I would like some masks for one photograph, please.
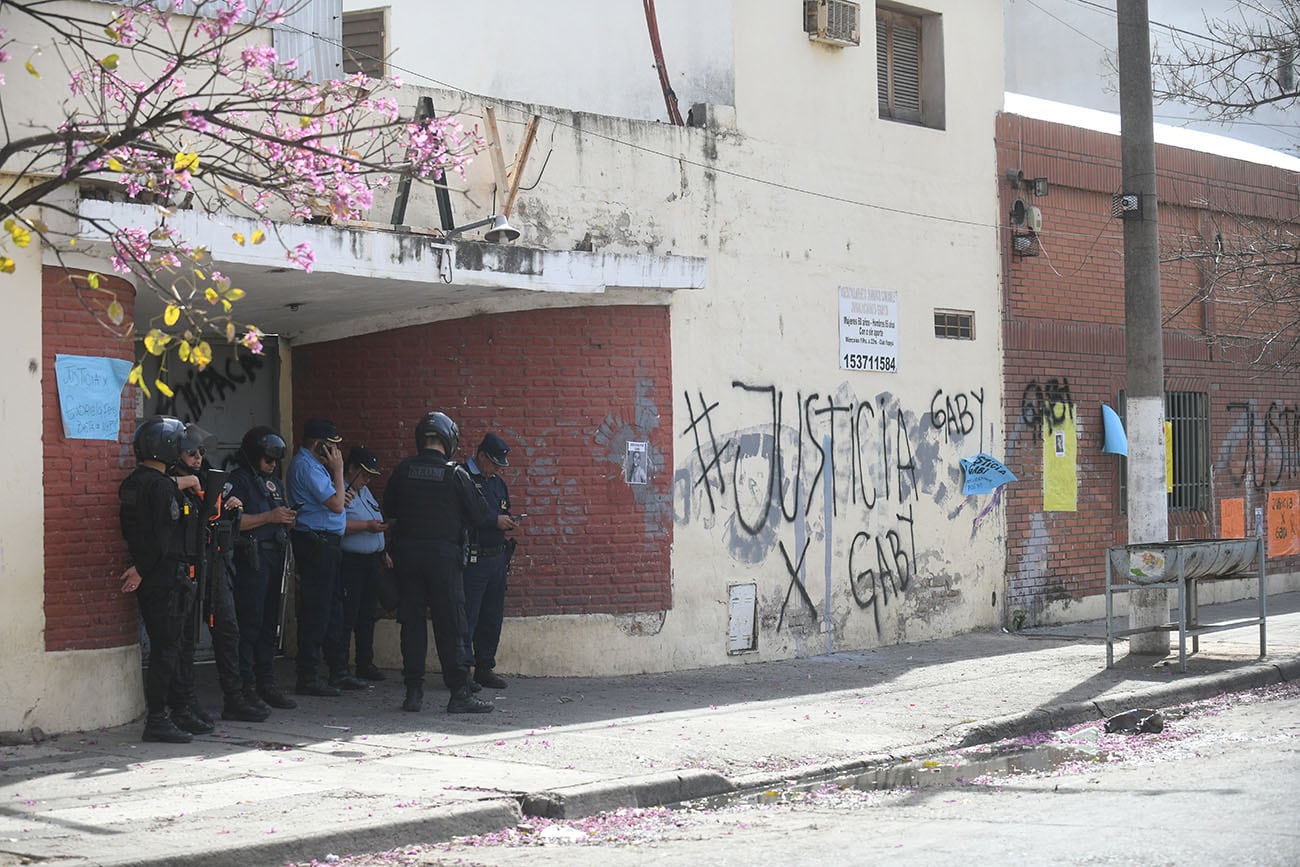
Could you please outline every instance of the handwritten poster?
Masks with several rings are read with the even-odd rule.
[[[1245,511],[1245,502],[1243,498],[1225,498],[1220,501],[1220,538],[1246,538]]]
[[[55,370],[64,434],[67,439],[87,439],[118,440],[121,421],[121,394],[132,366],[131,362],[122,359],[56,354]]]
[[[990,493],[998,487],[1009,482],[1017,481],[1017,477],[1002,463],[986,453],[980,453],[973,458],[961,458],[960,463],[965,473],[965,479],[962,491],[963,495]]]
[[[1300,554],[1300,492],[1292,491],[1274,491],[1269,494],[1267,527],[1268,531],[1267,556],[1278,557]]]

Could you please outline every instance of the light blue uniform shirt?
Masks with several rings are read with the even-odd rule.
[[[357,490],[351,502],[345,508],[345,519],[354,521],[383,520],[379,505],[366,485]],[[360,554],[371,554],[383,551],[385,547],[385,533],[363,531],[345,534],[340,546],[344,552]]]
[[[286,486],[290,506],[301,503],[294,529],[308,530],[342,536],[346,528],[346,516],[345,512],[335,513],[324,505],[325,500],[333,496],[336,490],[330,470],[311,452],[301,446],[289,464]]]

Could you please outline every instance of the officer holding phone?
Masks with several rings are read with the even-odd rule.
[[[490,515],[472,528],[470,556],[463,574],[468,632],[465,648],[468,663],[474,668],[474,682],[489,689],[502,690],[508,683],[494,671],[503,622],[509,560],[506,532],[517,529],[517,521],[512,515],[508,486],[498,470],[509,466],[507,444],[499,435],[487,433],[466,468],[489,507]]]
[[[365,684],[347,674],[348,648],[342,636],[343,612],[337,583],[341,556],[341,540],[346,528],[344,460],[338,444],[342,441],[332,420],[310,419],[304,425],[301,447],[290,462],[286,484],[290,503],[301,503],[290,537],[300,582],[296,692],[301,695],[337,697],[343,689],[365,688]],[[323,656],[331,674],[328,682],[316,672]]]

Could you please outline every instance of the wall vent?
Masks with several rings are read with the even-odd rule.
[[[839,47],[848,46],[856,46],[860,44],[860,4],[849,0],[804,0],[804,28],[810,40]]]

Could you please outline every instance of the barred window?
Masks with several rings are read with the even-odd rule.
[[[936,337],[951,339],[971,340],[975,339],[974,328],[974,313],[970,311],[946,310],[934,310],[934,327]]]
[[[1210,508],[1210,436],[1209,395],[1204,392],[1171,391],[1165,393],[1165,417],[1172,434],[1170,450],[1172,455],[1171,489],[1167,496],[1167,507],[1170,512],[1208,512]],[[1120,463],[1120,482],[1119,497],[1122,512],[1127,513],[1127,457],[1122,457]],[[1119,414],[1126,424],[1126,395],[1121,391],[1119,399]]]

